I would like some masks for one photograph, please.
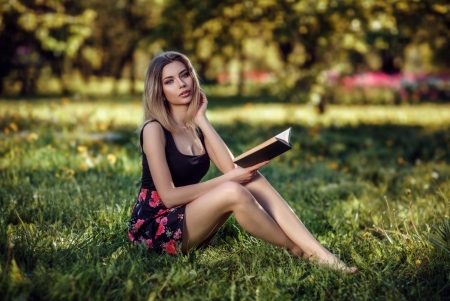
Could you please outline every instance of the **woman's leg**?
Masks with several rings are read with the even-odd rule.
[[[288,248],[293,255],[302,256],[301,249],[292,242],[285,234],[269,214],[265,211],[248,190],[241,185],[234,182],[227,182],[206,193],[200,197],[186,205],[185,224],[183,233],[182,244],[183,253],[187,251],[193,247],[198,246],[219,229],[222,224],[227,220],[231,213],[235,213],[235,218],[242,227],[251,234],[276,246]]]
[[[346,267],[332,254],[321,245],[311,234],[286,202],[262,175],[258,172],[253,179],[244,186],[250,191],[257,201],[265,210],[277,223],[288,238],[289,237],[304,253],[304,257],[318,260],[318,262],[327,264],[336,265],[341,268],[346,269]],[[349,272],[357,271],[355,269],[351,269]]]

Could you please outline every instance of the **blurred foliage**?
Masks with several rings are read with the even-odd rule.
[[[35,94],[40,80],[49,85],[49,78],[56,79],[59,92],[68,93],[74,91],[74,78],[88,79],[97,78],[129,79],[128,92],[135,92],[136,82],[143,79],[146,66],[153,55],[164,50],[176,50],[186,53],[194,62],[205,83],[214,83],[220,74],[228,74],[226,83],[235,85],[237,94],[249,93],[245,72],[254,71],[271,74],[271,79],[263,85],[264,91],[292,101],[300,101],[304,94],[298,92],[312,90],[320,94],[328,80],[327,71],[342,75],[358,72],[379,71],[389,74],[401,72],[420,72],[431,73],[448,72],[450,65],[450,5],[446,0],[386,1],[364,0],[285,0],[281,1],[269,0],[238,1],[232,0],[213,1],[199,0],[104,0],[82,1],[56,0],[3,0],[0,4],[0,93],[19,90],[21,94]],[[117,92],[117,84],[112,84],[111,92]]]

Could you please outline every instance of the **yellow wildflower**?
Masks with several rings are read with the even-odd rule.
[[[38,139],[38,135],[34,133],[32,133],[28,135],[27,139],[29,142],[34,141],[36,141]]]
[[[80,145],[78,146],[77,147],[77,151],[80,152],[86,152],[88,149],[86,146]]]
[[[101,131],[106,131],[108,129],[108,125],[104,123],[98,123],[98,129]]]
[[[67,171],[66,169],[66,174],[70,176],[73,176],[75,172],[73,169],[68,169]]]
[[[363,235],[363,237],[367,237],[371,234],[369,232],[365,232]]]
[[[420,265],[421,264],[421,260],[419,259],[418,258],[415,262],[416,265]]]
[[[79,169],[85,171],[83,170],[87,170],[88,167],[86,163],[82,163],[79,165]]]
[[[13,282],[20,282],[24,281],[24,279],[23,275],[18,266],[14,258],[11,262],[10,275],[10,280]]]
[[[10,133],[10,132],[9,128],[5,127],[4,129],[4,133],[7,135],[11,134]]]
[[[117,159],[115,155],[113,154],[108,154],[107,157],[108,162],[112,165],[114,165],[116,163]]]
[[[65,97],[61,99],[61,103],[64,105],[68,105],[66,104],[70,103],[70,100],[67,98]]]
[[[18,130],[18,126],[13,122],[11,123],[10,123],[9,127],[15,132],[19,131]]]
[[[329,165],[329,169],[334,170],[338,169],[339,165],[337,163],[333,162]]]

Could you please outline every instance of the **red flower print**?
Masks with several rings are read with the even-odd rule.
[[[135,240],[134,239],[134,235],[130,232],[128,232],[128,237],[130,240],[131,241]]]
[[[166,225],[168,220],[167,217],[162,217],[164,218],[158,217],[156,220],[156,222],[161,224]]]
[[[160,200],[161,200],[157,192],[156,191],[152,191],[150,200],[149,201],[149,205],[154,208],[158,206],[159,204],[160,206]]]
[[[159,195],[158,195],[157,191],[152,191],[151,196],[151,198],[155,200],[155,201],[159,201],[160,199]]]
[[[141,219],[138,219],[138,220],[135,225],[134,228],[134,233],[136,233],[140,227],[141,227],[145,220]]]
[[[149,204],[152,208],[159,207],[157,206],[161,203],[158,201],[156,201],[151,198],[149,200]]]
[[[138,201],[141,202],[145,200],[146,196],[148,190],[146,189],[142,189],[138,197]]]
[[[179,240],[181,238],[182,234],[181,229],[176,229],[178,230],[174,233],[173,237],[175,240]]]
[[[155,239],[160,235],[164,233],[165,233],[165,228],[163,224],[161,222],[158,227],[157,233],[155,235]]]
[[[168,210],[167,209],[165,210],[160,209],[157,214],[154,215],[155,219],[156,218],[166,213],[167,213]]]
[[[166,244],[165,245],[165,249],[166,253],[172,255],[176,255],[177,253],[176,243],[175,240],[171,240]]]
[[[154,248],[153,247],[153,243],[151,239],[146,239],[146,241],[148,249]]]

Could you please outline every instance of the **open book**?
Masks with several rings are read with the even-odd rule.
[[[234,163],[242,167],[248,167],[274,158],[291,149],[290,140],[291,127],[283,132],[242,154],[234,159]]]

